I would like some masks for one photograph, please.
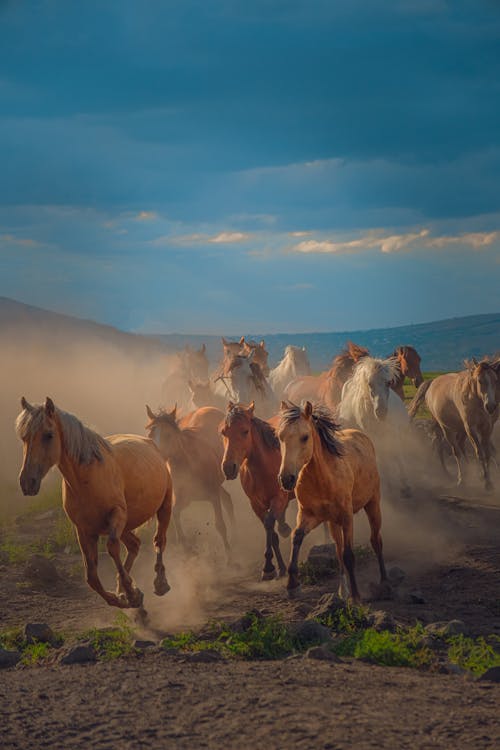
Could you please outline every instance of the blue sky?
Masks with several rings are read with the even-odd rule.
[[[500,8],[494,0],[290,0],[216,1],[120,0],[0,2],[0,295],[140,331],[218,333],[343,330],[393,325],[500,310]]]

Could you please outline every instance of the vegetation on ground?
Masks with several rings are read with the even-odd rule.
[[[86,631],[80,634],[79,639],[88,642],[95,650],[98,657],[104,660],[110,660],[136,653],[133,644],[135,635],[126,615],[122,612],[119,612],[115,619],[115,625],[112,627],[99,629],[95,628]]]
[[[481,675],[487,670],[492,667],[500,666],[500,637],[496,636],[490,636],[487,641],[483,636],[475,639],[461,635],[447,638],[448,648],[448,658],[449,662],[476,675]]]

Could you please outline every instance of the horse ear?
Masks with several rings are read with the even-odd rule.
[[[249,349],[249,353],[248,351],[247,358],[248,362],[252,362],[254,358],[255,353],[255,349],[250,349],[252,348],[248,347]],[[246,346],[248,346],[247,344]]]
[[[242,336],[239,341],[240,346],[243,346],[245,343],[245,338],[246,337]]]
[[[146,408],[147,416],[148,416],[150,420],[152,420],[156,419],[156,416],[149,406],[149,405],[146,404]]]
[[[305,418],[309,420],[312,414],[313,409],[312,405],[310,401],[306,401],[303,411]]]
[[[281,401],[280,406],[280,410],[283,411],[289,410],[288,409],[289,407],[286,401],[282,400]]]
[[[51,398],[47,396],[46,398],[45,405],[45,409],[47,416],[52,417],[54,416],[55,412],[55,407],[54,403]]]
[[[33,408],[31,404],[29,404],[29,403],[23,395],[21,398],[21,404],[22,408],[30,412],[33,411]]]
[[[260,347],[260,348],[264,349],[265,347],[265,341],[263,340],[261,340],[259,345]]]
[[[249,405],[247,409],[247,411],[250,415],[252,417],[255,409],[255,401],[252,401]]]

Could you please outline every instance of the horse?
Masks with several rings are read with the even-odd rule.
[[[391,387],[398,396],[404,401],[404,383],[406,378],[410,379],[417,389],[423,382],[423,376],[420,367],[421,358],[415,348],[407,345],[401,345],[396,348],[388,358],[393,358],[398,362],[399,373],[391,383]]]
[[[170,474],[158,450],[152,441],[136,435],[114,435],[104,438],[84,425],[77,417],[60,410],[48,396],[44,405],[32,405],[23,397],[21,401],[22,411],[16,419],[16,433],[23,443],[23,461],[20,477],[20,484],[24,495],[38,495],[42,480],[52,466],[57,465],[62,475],[62,496],[64,510],[75,527],[85,567],[87,583],[110,605],[121,608],[141,608],[144,594],[134,585],[130,572],[142,542],[133,531],[157,514],[157,530],[153,541],[156,552],[154,590],[159,597],[169,591],[163,559],[172,506],[172,483]],[[117,593],[105,590],[98,576],[98,536],[108,536],[107,549],[117,569]],[[123,565],[120,556],[120,542],[124,543],[128,554]]]
[[[211,406],[220,409],[225,410],[227,402],[227,398],[221,395],[215,391],[209,380],[205,381],[196,381],[188,380],[188,386],[191,393],[191,404],[196,409],[205,406]]]
[[[474,359],[466,363],[466,369],[460,372],[441,375],[420,385],[409,407],[409,416],[413,418],[422,402],[426,402],[427,407],[440,429],[443,437],[449,445],[455,458],[457,466],[457,485],[464,483],[460,460],[461,455],[465,458],[465,444],[468,437],[481,466],[485,489],[489,491],[493,489],[489,469],[491,454],[491,438],[494,426],[499,416],[500,390],[499,386],[500,372],[500,362],[494,362],[484,359],[479,362]],[[448,474],[445,464],[443,450],[438,450],[443,470]]]
[[[383,453],[386,439],[392,439],[390,447],[390,458],[396,462],[400,474],[403,494],[408,495],[409,489],[405,476],[403,454],[403,444],[409,428],[409,418],[403,402],[392,389],[391,385],[398,372],[398,363],[392,358],[383,360],[364,355],[356,365],[352,375],[343,386],[341,400],[338,412],[340,420],[348,426],[357,428],[367,433],[377,446],[377,450]]]
[[[292,380],[305,375],[310,375],[311,369],[309,361],[305,347],[300,347],[288,345],[285,349],[283,358],[276,367],[271,370],[269,374],[269,382],[275,394],[280,397],[285,388]]]
[[[265,377],[268,377],[270,373],[270,369],[268,363],[268,358],[269,354],[265,347],[265,343],[263,339],[258,343],[254,341],[248,341],[244,340],[243,346],[241,352],[239,353],[247,357],[253,353],[253,362],[259,365]]]
[[[206,352],[206,347],[204,343],[199,350],[193,350],[188,344],[181,352],[176,352],[173,362],[173,366],[162,386],[161,392],[162,400],[165,402],[171,401],[175,399],[185,407],[189,405],[190,397],[190,392],[188,386],[188,380],[207,380],[209,364]]]
[[[283,395],[286,400],[299,403],[305,400],[310,400],[314,402],[322,403],[334,410],[340,402],[343,385],[352,374],[355,364],[364,357],[369,355],[368,350],[352,342],[347,342],[346,348],[335,357],[329,370],[317,376],[306,376],[296,379],[286,387]]]
[[[146,411],[150,421],[146,426],[146,431],[158,447],[170,470],[173,482],[174,494],[173,517],[178,538],[185,549],[189,549],[181,522],[181,513],[190,503],[192,498],[210,502],[213,506],[216,528],[221,537],[229,561],[230,547],[227,535],[227,530],[222,511],[223,506],[232,524],[235,520],[231,496],[222,486],[225,479],[221,469],[222,451],[222,442],[218,432],[218,427],[224,416],[222,411],[209,407],[202,408],[182,419],[178,419],[175,406],[171,412],[162,410],[155,414],[147,405]]]
[[[288,571],[287,589],[290,596],[295,596],[300,589],[298,562],[300,549],[305,535],[322,523],[327,522],[335,544],[340,572],[339,595],[347,593],[345,570],[348,574],[352,599],[357,603],[360,599],[355,574],[355,563],[353,549],[353,515],[363,508],[368,518],[371,531],[371,543],[378,560],[381,584],[387,579],[383,555],[383,547],[381,535],[380,482],[374,447],[369,437],[359,430],[340,430],[330,410],[320,404],[313,407],[309,401],[302,408],[289,402],[282,402],[278,430],[282,459],[279,472],[279,481],[285,491],[295,490],[298,506],[297,523],[292,535],[292,550]]]
[[[224,373],[220,378],[224,383],[230,399],[235,403],[248,403],[253,400],[256,405],[256,411],[264,418],[270,416],[276,412],[277,402],[273,391],[264,375],[260,366],[254,360],[254,351],[246,356],[240,354],[232,358],[226,365]]]
[[[273,426],[255,416],[253,402],[248,406],[229,402],[224,421],[220,427],[224,448],[222,463],[222,470],[228,480],[234,480],[240,474],[242,487],[250,502],[252,509],[264,526],[266,534],[265,562],[262,572],[262,580],[269,580],[275,577],[276,571],[273,561],[273,551],[277,561],[280,577],[286,573],[286,567],[281,554],[278,535],[274,529],[277,520],[279,533],[285,537],[289,535],[291,530],[285,520],[286,509],[293,494],[283,490],[278,483],[277,477],[281,460],[280,447]]]

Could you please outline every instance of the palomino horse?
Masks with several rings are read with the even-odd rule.
[[[290,533],[290,528],[285,521],[285,511],[293,493],[286,492],[279,486],[277,477],[281,459],[279,443],[272,425],[254,416],[254,403],[247,407],[229,402],[224,421],[220,428],[224,446],[222,469],[227,479],[232,480],[240,474],[242,487],[249,499],[252,509],[263,524],[266,532],[265,564],[262,573],[262,581],[275,578],[276,570],[273,564],[273,550],[276,557],[280,576],[285,574],[286,568],[280,551],[279,538],[274,529],[277,520],[279,533],[286,538]]]
[[[152,441],[136,435],[113,435],[105,439],[83,425],[75,416],[58,409],[49,397],[43,405],[30,405],[24,398],[20,401],[23,409],[16,421],[16,432],[23,442],[23,464],[20,476],[20,484],[24,495],[37,495],[42,480],[52,466],[57,465],[63,477],[62,492],[64,510],[75,526],[85,566],[87,583],[110,605],[123,608],[129,607],[138,608],[142,606],[143,594],[133,583],[130,572],[140,547],[140,540],[133,532],[156,513],[158,522],[154,543],[156,554],[154,589],[157,595],[164,595],[169,589],[162,557],[172,508],[172,484],[169,472],[158,450]],[[116,594],[105,590],[98,576],[98,537],[108,535],[107,549],[116,566],[118,586]],[[120,541],[126,546],[128,553],[123,566],[120,557]]]
[[[404,401],[404,389],[403,389],[405,378],[409,378],[417,389],[423,382],[423,376],[420,367],[421,358],[417,351],[412,347],[407,345],[403,345],[397,347],[390,356],[398,362],[399,374],[392,382],[391,387],[398,396]]]
[[[174,491],[173,517],[178,539],[187,550],[188,546],[181,524],[181,513],[190,503],[192,499],[196,499],[210,502],[214,510],[216,528],[222,539],[226,553],[229,559],[230,551],[225,522],[222,511],[222,505],[232,523],[235,519],[230,495],[222,486],[225,479],[221,469],[222,449],[222,442],[217,428],[225,416],[222,411],[209,407],[203,408],[181,420],[177,419],[175,407],[171,412],[161,411],[156,414],[146,405],[147,414],[150,420],[146,428],[151,439],[153,439],[167,463],[172,476]]]
[[[254,353],[252,352],[247,356],[239,355],[231,359],[226,365],[225,372],[221,379],[224,383],[230,399],[237,403],[248,403],[253,400],[256,405],[256,410],[262,418],[266,418],[276,412],[277,403],[272,389],[258,364],[254,361]]]
[[[307,376],[296,379],[285,388],[284,395],[287,400],[299,403],[307,399],[313,402],[323,403],[334,410],[340,402],[343,385],[352,374],[353,368],[358,361],[369,354],[368,350],[349,341],[345,349],[333,359],[331,369],[317,376]]]
[[[403,494],[410,494],[404,470],[404,441],[408,435],[409,419],[403,402],[392,389],[391,385],[398,372],[397,362],[393,358],[385,360],[365,356],[356,364],[352,377],[344,384],[338,416],[345,425],[365,431],[375,443],[379,456],[396,462],[400,475]]]
[[[305,535],[322,523],[327,522],[335,544],[341,576],[339,595],[346,593],[345,568],[349,577],[351,595],[354,601],[360,600],[355,576],[353,546],[353,514],[364,508],[371,527],[371,543],[378,559],[381,581],[387,580],[382,550],[380,498],[380,482],[373,443],[365,434],[357,430],[339,430],[330,411],[323,406],[313,406],[308,401],[303,408],[282,401],[278,430],[282,456],[279,476],[281,486],[288,491],[295,490],[298,503],[297,523],[292,536],[292,552],[288,571],[289,577],[287,587],[290,596],[296,594],[300,587],[298,565],[299,551]]]
[[[425,400],[427,406],[440,428],[443,436],[450,446],[457,464],[457,481],[460,486],[463,481],[460,459],[461,455],[465,457],[465,443],[468,438],[481,465],[486,490],[492,490],[489,468],[491,453],[491,435],[499,414],[499,363],[483,360],[479,362],[472,360],[464,371],[442,375],[431,381],[425,381],[419,388],[409,408],[410,417],[414,417],[421,403]],[[446,473],[443,452],[439,451],[441,462]]]
[[[280,397],[286,386],[293,380],[301,376],[310,375],[311,369],[309,361],[305,347],[300,347],[288,345],[285,349],[283,358],[276,367],[272,369],[269,375],[269,382],[276,396]]]

